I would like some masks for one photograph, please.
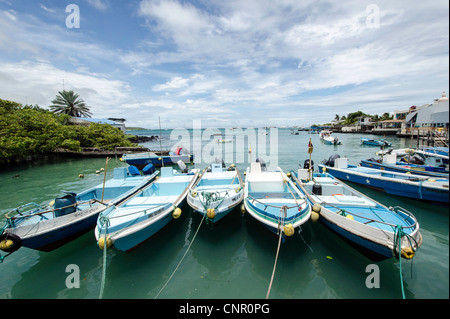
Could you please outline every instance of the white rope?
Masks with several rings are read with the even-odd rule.
[[[157,299],[161,293],[165,288],[176,272],[186,256],[198,233],[199,230],[205,218],[206,214],[204,214],[202,219],[197,229],[195,234],[190,243],[186,251],[175,269],[172,274],[164,285],[155,297],[154,299]]]
[[[284,217],[286,213],[285,208],[286,210],[286,206],[283,206],[279,213],[284,212],[284,213],[281,217],[278,225],[279,237],[278,245],[272,274],[268,290],[266,295],[266,299],[270,298],[269,297],[272,286],[273,281],[276,269],[279,252],[281,244],[281,240],[283,235],[283,232],[281,228],[282,223],[284,226]]]

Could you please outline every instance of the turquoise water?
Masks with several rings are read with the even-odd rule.
[[[174,276],[158,296],[162,299],[254,299],[265,298],[271,278],[279,238],[249,216],[236,209],[214,226],[203,223],[189,251]],[[365,268],[373,263],[321,224],[309,222],[302,226],[302,231],[282,244],[270,296],[279,299],[342,298],[346,299],[375,298],[402,299],[399,261],[392,259],[378,262],[380,288],[366,288],[366,280],[370,273]],[[23,248],[9,256],[0,266],[0,298],[98,298],[101,286],[103,266],[102,252],[96,244],[93,230],[50,254]],[[181,219],[172,222],[156,235],[129,254],[108,250],[104,298],[154,298],[167,282],[185,253],[201,221],[201,216],[185,205]],[[423,244],[412,261],[402,260],[402,270],[406,299],[449,298],[449,225],[448,208],[435,206],[415,200],[388,195],[374,190],[351,185],[387,206],[401,206],[414,214],[419,220],[423,237]],[[47,203],[61,195],[61,190],[79,191],[103,182],[103,174],[94,173],[106,164],[104,159],[60,159],[44,160],[8,168],[2,168],[0,172],[0,217],[12,209],[28,202]],[[247,143],[251,142],[253,161],[264,143],[255,143],[248,136],[244,142],[217,144],[211,142],[214,138],[200,140],[190,131],[192,137],[190,148],[194,151],[202,150],[205,158],[220,155],[234,161],[242,174],[248,165],[249,157]],[[344,143],[339,146],[324,145],[314,133],[311,137],[314,148],[312,159],[316,165],[333,154],[347,155],[350,164],[358,164],[359,160],[373,157],[378,148],[360,146],[360,134],[336,134]],[[289,129],[278,129],[277,164],[286,171],[297,168],[308,157],[307,148],[310,136],[305,132],[292,136]],[[65,283],[71,273],[65,269],[69,265],[76,265],[79,270],[79,288],[68,289]],[[164,130],[162,148],[177,146],[171,131]],[[410,140],[388,136],[394,148],[410,147]],[[267,137],[266,154],[270,154],[270,138],[276,132],[267,130],[270,134],[266,136],[255,130],[256,140]],[[112,178],[112,167],[125,165],[114,158],[109,163],[107,177]],[[159,141],[143,144],[151,149],[160,149]],[[204,168],[207,163],[197,162],[193,167]],[[138,133],[158,136],[158,131]],[[84,179],[79,179],[78,174],[84,174]]]

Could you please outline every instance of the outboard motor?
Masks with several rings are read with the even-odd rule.
[[[226,168],[226,166],[221,156],[217,156],[215,159],[215,164],[222,164],[222,168]]]
[[[303,168],[306,169],[310,169],[310,167],[313,172],[314,170],[314,161],[311,160],[311,163],[309,159],[306,159],[304,163],[304,164]]]
[[[267,171],[267,169],[266,164],[262,158],[258,158],[257,157],[256,162],[259,162],[261,167],[261,171]]]
[[[335,161],[338,158],[340,158],[340,155],[336,154],[335,154],[331,156],[330,157],[328,160],[325,160],[321,163],[327,166],[334,167]]]
[[[322,185],[318,184],[314,184],[312,189],[312,193],[316,195],[322,195]]]
[[[187,173],[188,171],[188,170],[185,163],[181,160],[180,159],[177,163],[179,167],[181,172],[183,173]]]

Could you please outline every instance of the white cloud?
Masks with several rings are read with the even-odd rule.
[[[108,9],[109,5],[109,0],[87,0],[90,5],[91,5],[100,11],[104,12],[105,11]]]

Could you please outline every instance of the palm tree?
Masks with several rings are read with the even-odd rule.
[[[59,93],[56,97],[52,102],[53,104],[49,106],[52,111],[56,114],[66,114],[75,117],[86,117],[90,118],[92,114],[89,110],[89,108],[84,101],[80,98],[78,94],[73,91],[67,91],[63,90],[58,92]]]

